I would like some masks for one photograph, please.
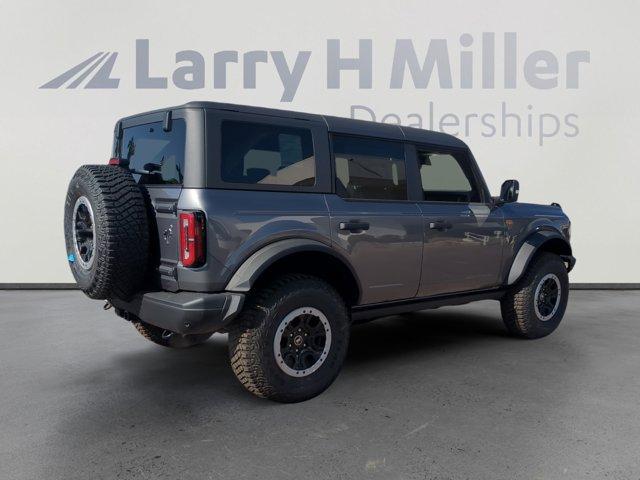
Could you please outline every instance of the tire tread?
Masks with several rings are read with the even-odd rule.
[[[532,339],[548,335],[557,327],[566,307],[566,298],[568,294],[566,290],[568,286],[567,274],[563,262],[557,255],[549,252],[542,252],[533,259],[521,279],[512,287],[508,290],[501,302],[501,311],[504,324],[510,334],[518,337]],[[561,301],[563,306],[556,314],[559,318],[555,321],[550,321],[542,326],[535,313],[534,306],[534,298],[537,285],[536,279],[540,272],[546,272],[553,269],[558,269],[560,265],[563,273],[561,281],[565,290],[564,297]]]
[[[86,295],[93,299],[127,298],[139,288],[145,277],[149,258],[149,224],[143,193],[130,172],[118,167],[103,165],[84,165],[78,169],[70,185],[79,183],[88,191],[94,211],[94,219],[98,236],[96,248],[96,267],[89,284],[81,286]],[[73,218],[65,224],[65,234],[68,250],[72,250],[73,235],[71,231]],[[71,186],[67,195],[66,209],[73,209],[75,198]]]
[[[269,382],[265,363],[263,362],[262,347],[268,340],[268,326],[265,321],[270,312],[277,310],[279,305],[292,294],[308,288],[324,290],[328,294],[335,298],[340,298],[340,305],[346,318],[349,318],[346,307],[335,290],[323,281],[313,276],[304,274],[286,274],[275,279],[268,285],[258,289],[247,298],[247,302],[235,327],[229,331],[229,350],[231,367],[236,377],[245,388],[258,397],[275,399],[281,401],[297,401],[301,399],[290,400],[280,392]]]

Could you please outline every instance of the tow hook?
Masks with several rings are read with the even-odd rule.
[[[103,304],[103,308],[105,311],[111,309],[113,305],[107,300],[106,299],[104,306]]]

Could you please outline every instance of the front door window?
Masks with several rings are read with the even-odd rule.
[[[454,156],[454,154],[434,151],[418,150],[418,159],[420,163],[420,175],[425,201],[459,202],[466,203],[480,202],[480,195],[472,173],[463,158]]]

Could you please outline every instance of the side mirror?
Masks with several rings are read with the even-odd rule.
[[[509,203],[518,201],[519,191],[519,182],[516,180],[507,180],[502,183],[499,199],[499,203]]]

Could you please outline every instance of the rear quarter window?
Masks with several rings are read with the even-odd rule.
[[[314,186],[316,179],[316,159],[314,154],[312,134],[309,129],[268,124],[234,121],[223,121],[221,127],[221,179],[226,183],[262,186]]]
[[[163,122],[156,122],[124,128],[122,140],[118,146],[117,156],[125,161],[128,161],[128,165],[138,183],[148,185],[181,185],[183,180],[186,126],[184,119],[173,119],[172,124],[172,129],[168,132],[163,131]]]

